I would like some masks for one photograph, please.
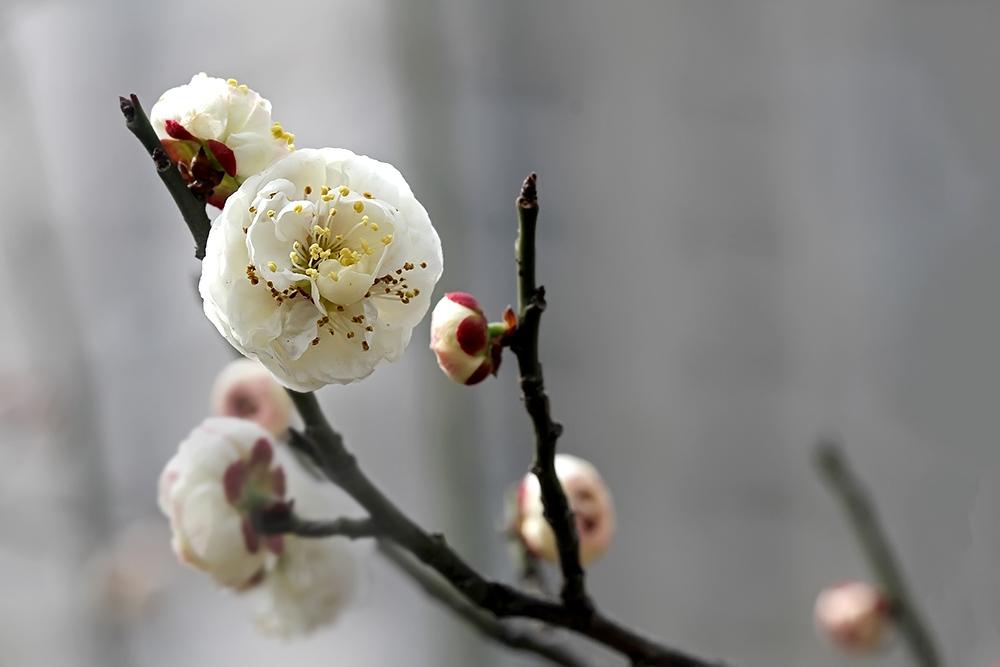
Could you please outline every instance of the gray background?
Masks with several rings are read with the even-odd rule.
[[[159,93],[201,71],[244,80],[268,97],[300,146],[344,146],[397,164],[429,211],[444,241],[446,267],[440,290],[471,290],[496,314],[513,298],[513,197],[524,173],[541,173],[540,277],[550,289],[541,345],[556,415],[567,425],[564,448],[596,462],[614,491],[621,520],[615,548],[591,572],[592,591],[608,611],[645,631],[741,667],[845,665],[814,636],[811,602],[823,584],[866,572],[845,523],[810,471],[809,447],[819,433],[839,433],[873,488],[951,664],[986,667],[1000,659],[1000,492],[997,462],[1000,210],[1000,2],[953,0],[512,1],[60,2],[4,2],[0,7],[0,274],[2,282],[0,389],[0,665],[528,665],[536,663],[485,644],[359,546],[366,569],[361,597],[334,628],[289,645],[256,636],[242,604],[173,562],[155,502],[156,475],[181,438],[205,414],[211,379],[230,354],[194,300],[191,240],[139,147],[122,125],[115,96],[135,90],[151,106]],[[357,386],[326,388],[320,396],[367,468],[401,504],[490,574],[512,575],[497,533],[501,494],[528,466],[530,433],[517,398],[513,364],[475,391],[451,384],[436,371],[423,324],[404,359]],[[101,602],[103,579],[94,563],[140,526],[153,537],[136,568],[159,591],[140,612],[125,614]],[[879,664],[906,665],[898,650]]]

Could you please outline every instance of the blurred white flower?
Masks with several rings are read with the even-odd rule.
[[[353,597],[357,578],[355,560],[344,543],[335,539],[317,540],[287,536],[284,551],[255,593],[258,599],[255,617],[258,627],[267,634],[285,638],[305,635],[319,627],[333,621]]]
[[[95,553],[88,563],[86,580],[91,584],[98,603],[120,620],[126,621],[138,619],[152,608],[157,597],[168,587],[172,572],[171,561],[167,552],[163,548],[164,528],[162,521],[134,520],[117,531],[107,545]]]
[[[814,613],[816,626],[821,635],[837,647],[847,652],[861,654],[870,653],[879,647],[884,639],[889,621],[889,604],[882,592],[870,583],[859,581],[849,581],[822,591],[816,600]]]
[[[579,555],[582,564],[587,565],[598,559],[609,547],[615,532],[615,514],[610,493],[596,468],[587,461],[568,454],[557,454],[555,458],[556,472],[574,514],[580,547]],[[544,517],[540,485],[535,475],[530,473],[524,477],[518,490],[518,534],[528,550],[536,556],[551,561],[558,559],[558,550],[554,532]]]
[[[150,121],[166,151],[178,165],[186,179],[211,204],[221,208],[228,196],[247,178],[263,170],[293,150],[294,136],[272,121],[270,102],[234,79],[225,80],[198,73],[189,83],[167,90],[150,110]]]
[[[451,379],[461,384],[474,385],[496,372],[499,367],[501,348],[490,340],[489,323],[476,299],[472,295],[462,292],[452,292],[445,295],[434,308],[431,317],[431,338],[430,347],[434,352],[441,370]]]
[[[289,428],[293,409],[293,404],[285,389],[274,379],[270,372],[257,361],[248,359],[238,359],[229,363],[217,376],[211,393],[211,403],[213,414],[250,420],[256,423],[275,436],[282,436]]]
[[[427,214],[397,170],[390,165],[341,149],[300,149],[244,183],[227,201],[224,209],[212,224],[200,285],[205,312],[223,336],[244,355],[260,360],[285,386],[301,391],[312,391],[330,383],[348,383],[369,375],[381,360],[397,360],[409,342],[412,330],[429,308],[430,294],[442,271],[441,243]]]
[[[178,452],[166,465],[159,482],[159,507],[170,520],[174,551],[182,562],[207,572],[221,585],[241,589],[258,582],[270,557],[282,553],[282,538],[258,536],[248,516],[253,511],[285,498],[285,474],[280,466],[272,465],[274,450],[266,432],[253,422],[225,417],[214,417],[205,420],[180,444]]]

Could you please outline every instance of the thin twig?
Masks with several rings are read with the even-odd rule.
[[[863,549],[876,578],[889,599],[894,618],[914,660],[919,667],[940,667],[941,663],[934,640],[910,592],[900,564],[879,519],[875,506],[861,481],[855,476],[841,447],[832,441],[824,440],[816,448],[816,463],[821,476],[841,503]]]
[[[132,93],[129,98],[120,97],[120,107],[128,128],[144,146],[153,160],[157,172],[173,199],[194,238],[196,246],[195,257],[200,260],[204,258],[206,245],[211,225],[205,210],[205,202],[197,198],[186,185],[175,165],[170,159],[150,123],[136,95]]]
[[[555,464],[556,444],[563,427],[551,418],[549,400],[545,392],[542,369],[538,353],[538,340],[540,317],[546,306],[544,288],[535,284],[535,232],[539,209],[537,197],[536,174],[532,173],[525,180],[516,203],[519,225],[515,249],[518,268],[518,327],[511,347],[517,358],[525,407],[531,419],[536,437],[535,458],[532,470],[539,482],[545,517],[555,533],[563,578],[562,599],[568,608],[583,615],[593,614],[593,604],[586,591],[584,570],[579,559],[579,542],[572,510],[556,473]]]
[[[403,550],[386,540],[379,540],[378,548],[382,555],[421,587],[427,595],[441,603],[484,635],[510,648],[538,654],[556,664],[568,667],[589,667],[590,663],[560,643],[554,634],[510,620],[502,620],[490,613],[476,607],[454,589],[449,582],[424,566]]]

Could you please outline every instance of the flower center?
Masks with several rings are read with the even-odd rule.
[[[248,210],[252,220],[246,231],[250,263],[247,268],[247,278],[254,286],[262,282],[279,304],[300,298],[313,302],[320,311],[316,324],[319,329],[357,341],[365,352],[369,350],[369,333],[373,332],[374,309],[367,304],[370,299],[391,299],[407,305],[420,291],[408,285],[406,273],[427,267],[427,262],[403,261],[392,252],[398,209],[369,192],[357,192],[346,186],[306,186],[300,189],[287,179],[276,179],[262,188]],[[318,334],[311,344],[318,344],[321,338]]]

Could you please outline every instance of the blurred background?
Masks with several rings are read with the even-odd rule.
[[[1000,3],[973,0],[535,1],[394,0],[257,2],[5,0],[0,5],[0,163],[2,309],[0,315],[0,662],[3,667],[66,665],[540,665],[481,640],[364,547],[356,547],[365,567],[362,595],[337,625],[304,641],[281,643],[257,635],[244,604],[175,562],[155,499],[156,478],[178,443],[207,412],[210,383],[231,353],[203,316],[192,285],[199,270],[187,229],[118,111],[117,95],[136,91],[149,109],[160,93],[200,72],[243,80],[267,97],[300,146],[341,146],[397,164],[431,214],[444,243],[445,273],[438,290],[471,290],[495,316],[514,299],[513,201],[525,173],[540,172],[540,276],[550,292],[541,350],[555,414],[567,426],[561,448],[594,461],[615,493],[621,526],[613,550],[591,570],[592,592],[609,614],[674,644],[745,667],[846,664],[815,636],[810,615],[815,593],[829,582],[868,574],[848,527],[810,468],[810,449],[819,433],[838,433],[870,486],[951,664],[988,667],[1000,660],[999,309],[1000,183]],[[493,381],[470,390],[450,383],[436,368],[424,323],[404,359],[355,386],[326,388],[320,397],[371,475],[426,526],[439,530],[480,569],[501,578],[514,576],[499,534],[502,494],[529,466],[532,435],[518,399],[513,359]],[[899,649],[873,665],[907,665]]]

